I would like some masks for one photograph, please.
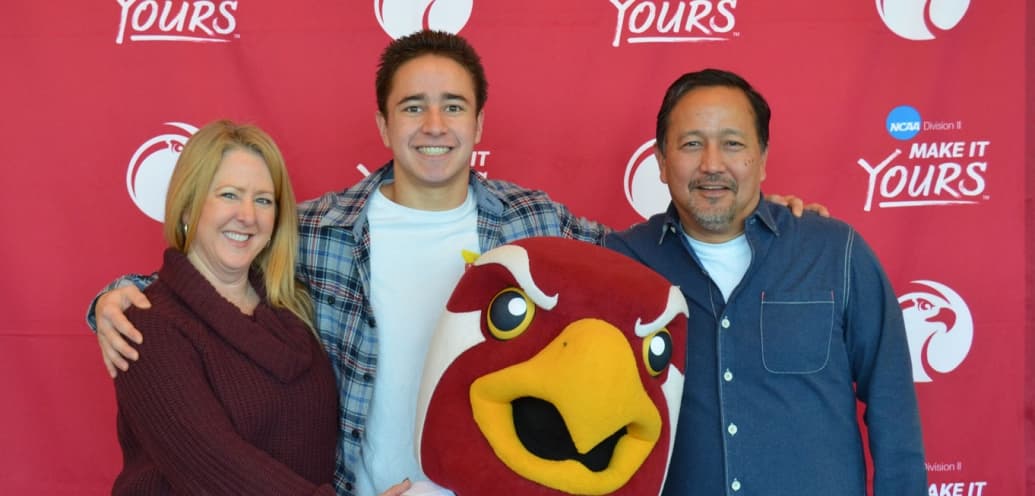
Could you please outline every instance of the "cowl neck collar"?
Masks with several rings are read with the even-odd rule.
[[[259,295],[260,300],[252,315],[245,315],[239,308],[219,294],[214,287],[190,262],[184,254],[170,247],[164,254],[164,263],[159,273],[159,281],[166,285],[210,331],[222,338],[227,344],[248,357],[259,366],[285,383],[292,381],[309,368],[316,343],[314,339],[307,339],[310,332],[303,322],[286,309],[275,309],[269,306],[262,277],[253,267],[249,274],[250,283]]]

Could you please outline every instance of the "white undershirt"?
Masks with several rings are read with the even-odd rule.
[[[377,190],[371,198],[367,215],[371,245],[371,299],[378,337],[377,351],[378,357],[372,404],[367,420],[362,452],[363,468],[357,471],[357,495],[372,496],[407,478],[413,481],[426,480],[417,463],[414,441],[414,424],[417,394],[429,341],[447,300],[464,269],[462,250],[478,253],[477,216],[473,191],[469,188],[465,202],[456,209],[445,211],[416,210],[394,203]]]
[[[750,247],[744,234],[722,243],[708,243],[697,240],[688,235],[684,234],[711,279],[719,288],[726,302],[743,277],[750,264],[752,255]]]

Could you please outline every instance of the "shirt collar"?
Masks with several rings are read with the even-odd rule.
[[[478,211],[489,213],[499,217],[503,214],[505,207],[503,200],[499,196],[490,192],[488,180],[479,174],[472,169],[470,173],[470,183],[475,196]]]
[[[361,219],[369,199],[375,190],[384,182],[390,180],[394,177],[392,162],[389,162],[353,186],[340,193],[333,196],[333,206],[326,211],[319,220],[318,227],[340,227],[348,229],[353,228],[358,229],[363,223]]]

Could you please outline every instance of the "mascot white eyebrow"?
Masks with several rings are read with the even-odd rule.
[[[660,493],[671,454],[685,371],[687,308],[681,292],[659,275],[627,257],[590,244],[559,238],[529,238],[485,252],[466,270],[450,298],[429,350],[417,406],[416,443],[423,472],[433,481],[463,496],[494,494],[543,495],[647,495]]]

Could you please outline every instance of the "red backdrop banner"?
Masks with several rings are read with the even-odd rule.
[[[1032,83],[1035,15],[1029,2],[886,0],[849,2],[710,0],[629,0],[492,2],[487,0],[380,0],[370,1],[171,0],[13,1],[0,6],[0,51],[6,193],[0,197],[0,221],[5,233],[0,252],[0,287],[5,317],[0,325],[0,447],[0,494],[105,494],[120,467],[113,389],[82,315],[94,292],[120,273],[156,270],[163,246],[160,223],[166,181],[183,142],[202,124],[224,117],[261,125],[280,143],[300,199],[348,187],[390,158],[375,129],[374,73],[380,51],[392,39],[426,26],[461,33],[480,50],[490,82],[483,137],[470,163],[477,172],[546,191],[577,213],[622,229],[665,207],[667,197],[650,152],[657,109],[666,86],[682,73],[708,67],[728,68],[746,76],[770,101],[774,113],[765,192],[791,193],[824,204],[863,233],[885,265],[906,317],[924,431],[931,494],[959,496],[1021,495],[1035,476],[1032,421],[1033,321],[1035,191]]]

